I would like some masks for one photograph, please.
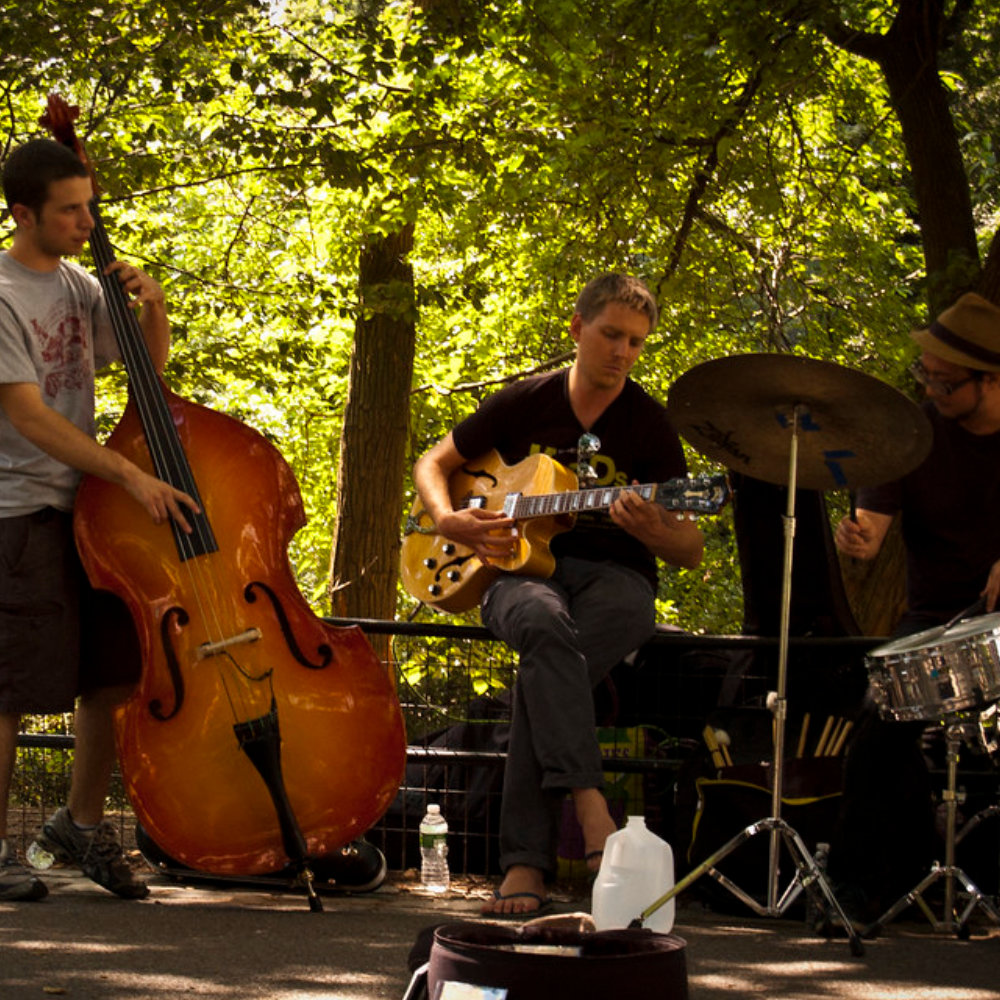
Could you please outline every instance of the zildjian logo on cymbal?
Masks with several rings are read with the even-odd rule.
[[[750,456],[745,453],[733,439],[733,430],[724,431],[714,425],[709,420],[702,424],[693,425],[693,430],[715,445],[723,449],[732,457],[740,460],[747,465],[750,463]]]

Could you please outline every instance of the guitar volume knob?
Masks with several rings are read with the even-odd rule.
[[[441,587],[437,584],[433,584],[428,587],[428,592],[430,596],[435,597],[440,596],[441,592]]]
[[[450,543],[445,543],[443,547],[443,554],[450,556],[454,554],[456,550],[454,544]]]
[[[428,569],[435,569],[437,566],[437,560],[432,557],[428,557],[423,561],[423,565]]]
[[[453,583],[457,582],[461,579],[461,575],[458,571],[453,569],[446,574],[446,577],[448,581]]]

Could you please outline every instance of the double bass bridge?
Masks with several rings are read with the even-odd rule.
[[[212,642],[205,642],[197,647],[197,657],[199,661],[204,660],[223,652],[235,646],[243,645],[258,641],[262,635],[260,629],[253,627],[235,635]]]

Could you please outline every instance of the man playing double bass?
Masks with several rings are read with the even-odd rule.
[[[120,600],[90,589],[77,556],[72,529],[72,508],[81,473],[91,474],[122,485],[158,524],[170,518],[189,531],[184,510],[198,511],[194,499],[141,469],[94,439],[95,370],[119,357],[100,282],[66,257],[80,255],[95,224],[89,208],[94,191],[86,168],[74,152],[55,141],[38,138],[11,152],[3,167],[3,193],[16,228],[10,246],[0,257],[0,900],[40,900],[47,892],[44,882],[18,860],[7,836],[7,814],[21,714],[65,712],[76,706],[74,762],[69,800],[45,824],[38,843],[60,859],[74,861],[94,881],[123,898],[143,898],[149,890],[127,865],[115,830],[102,816],[115,756],[111,709],[128,694],[140,674],[139,650],[130,616]],[[169,349],[169,321],[159,283],[133,266],[117,261],[110,266],[140,312],[140,324],[155,367],[162,371]]]
[[[975,293],[966,293],[928,327],[910,334],[923,353],[909,368],[927,396],[924,408],[933,429],[932,450],[920,466],[895,482],[858,491],[856,519],[843,518],[834,535],[838,548],[847,556],[870,560],[878,553],[896,514],[900,514],[907,566],[907,608],[893,635],[902,637],[944,625],[965,610],[995,611],[1000,593],[1000,381],[1000,308]],[[929,776],[917,741],[926,724],[881,720],[869,702],[847,754],[842,836],[830,855],[831,876],[859,892],[855,907],[863,919],[872,919],[923,876],[935,855]],[[850,892],[840,894],[843,905],[850,905]]]
[[[699,527],[626,490],[605,513],[580,514],[573,529],[552,539],[556,568],[549,579],[501,573],[480,602],[483,624],[520,654],[500,815],[500,863],[505,876],[483,913],[496,916],[529,916],[547,906],[546,882],[555,872],[558,818],[563,798],[570,793],[583,834],[588,865],[596,871],[606,839],[616,828],[601,790],[603,780],[591,689],[623,657],[653,634],[657,557],[675,566],[693,567],[701,561],[703,542]],[[449,477],[464,464],[495,448],[509,466],[540,450],[569,468],[577,463],[579,438],[589,432],[601,439],[593,464],[600,486],[662,481],[686,474],[681,445],[661,406],[628,376],[657,320],[657,306],[646,286],[633,277],[609,273],[591,281],[579,295],[569,328],[578,350],[571,368],[523,380],[498,392],[419,459],[413,472],[417,490],[439,533],[473,550],[485,562],[513,554],[515,522],[499,512],[472,508],[453,510],[448,488]]]

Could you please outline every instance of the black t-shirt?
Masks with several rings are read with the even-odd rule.
[[[508,387],[487,398],[475,412],[454,428],[453,437],[459,453],[471,460],[495,448],[510,466],[537,452],[544,452],[568,469],[576,470],[579,438],[585,431],[572,410],[568,393],[568,368],[558,372],[532,377]],[[621,392],[589,430],[600,439],[600,447],[590,462],[598,477],[597,486],[626,486],[632,483],[659,483],[687,473],[681,442],[668,419],[665,408],[630,378]],[[612,560],[643,573],[656,589],[656,559],[640,541],[612,523],[606,511],[580,512],[573,529],[555,536],[550,547],[557,558],[568,555],[596,561]]]
[[[930,403],[924,407],[933,427],[933,442],[930,454],[918,468],[895,482],[858,491],[857,506],[886,514],[902,513],[902,530],[907,553],[907,585],[909,610],[938,617],[943,622],[975,603],[987,581],[990,568],[1000,554],[1000,433],[981,435],[969,433],[955,421],[942,417]]]

